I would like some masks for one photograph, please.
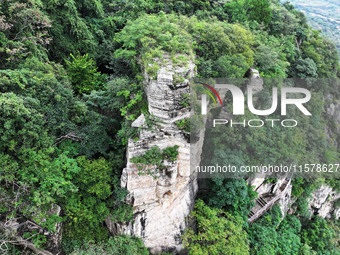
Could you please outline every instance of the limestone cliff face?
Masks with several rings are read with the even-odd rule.
[[[326,185],[323,185],[320,187],[312,193],[312,197],[309,201],[309,210],[312,214],[317,215],[324,218],[331,218],[333,215],[336,219],[340,219],[340,208],[336,205],[336,201],[340,199],[340,194],[335,191],[330,187]]]
[[[332,144],[336,147],[340,146],[339,142],[339,138],[333,138],[336,137],[340,137],[340,101],[335,99],[333,95],[329,94],[324,100],[325,104],[325,108],[327,115],[328,120],[331,122],[333,121],[338,123],[337,127],[333,128],[326,126],[325,131],[326,134],[331,144]]]
[[[186,218],[193,208],[195,195],[197,191],[197,180],[190,172],[190,144],[186,134],[178,128],[175,122],[190,116],[190,108],[183,106],[183,96],[190,93],[189,79],[194,76],[195,65],[190,62],[184,67],[173,66],[168,58],[167,64],[160,67],[156,79],[145,74],[146,85],[145,89],[150,113],[158,120],[157,125],[151,130],[146,129],[145,119],[142,114],[132,125],[139,128],[139,141],[129,140],[127,151],[127,165],[123,172],[121,179],[121,185],[129,191],[128,202],[133,206],[134,214],[134,220],[127,225],[123,225],[111,222],[107,219],[107,224],[111,232],[119,234],[123,233],[141,237],[146,245],[154,254],[164,251],[173,252],[180,252],[182,248],[180,238],[186,227]],[[154,146],[162,149],[175,145],[179,146],[178,150],[179,154],[176,162],[170,163],[167,170],[159,173],[158,178],[147,175],[142,176],[138,174],[138,168],[130,161],[132,157],[142,155],[147,150]],[[176,82],[176,77],[183,77],[182,82]]]

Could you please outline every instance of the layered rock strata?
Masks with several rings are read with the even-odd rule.
[[[147,128],[145,117],[143,114],[131,125],[139,130],[139,140],[129,139],[127,153],[127,165],[123,172],[121,179],[121,185],[129,191],[128,202],[133,206],[134,220],[127,224],[112,223],[108,218],[106,222],[111,232],[115,234],[129,234],[142,238],[146,246],[150,248],[152,253],[159,253],[164,251],[180,253],[182,249],[181,237],[187,225],[186,218],[193,209],[195,196],[197,189],[197,181],[195,176],[190,173],[190,142],[188,138],[188,134],[178,128],[177,121],[190,117],[190,102],[183,102],[183,100],[189,100],[188,95],[190,94],[189,79],[194,76],[195,65],[189,61],[185,66],[174,66],[169,58],[166,65],[161,66],[157,73],[157,77],[153,78],[145,73],[145,91],[147,96],[149,112],[156,123],[151,128]],[[149,149],[157,145],[161,150],[178,145],[178,156],[176,162],[167,162],[167,169],[158,173],[154,176],[138,174],[140,171],[135,164],[131,162],[131,158],[142,155]],[[203,134],[199,141],[203,141]],[[201,156],[199,150],[196,155]]]

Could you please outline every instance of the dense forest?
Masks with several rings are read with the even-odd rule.
[[[133,219],[133,208],[124,201],[128,192],[120,186],[121,173],[126,164],[125,152],[128,139],[135,136],[136,131],[130,124],[142,113],[148,117],[148,107],[144,90],[143,75],[145,71],[151,74],[157,72],[157,66],[149,66],[153,59],[167,53],[176,61],[177,53],[197,64],[197,77],[216,77],[243,78],[250,67],[255,67],[263,78],[340,78],[339,60],[335,44],[308,25],[306,16],[288,3],[282,3],[278,0],[200,0],[180,1],[138,0],[132,1],[84,0],[2,0],[0,4],[0,228],[0,254],[150,254],[140,238],[126,235],[111,236],[103,220],[110,215],[113,221],[128,222]],[[321,218],[308,212],[308,199],[314,190],[324,183],[339,190],[339,180],[321,178],[312,180],[298,179],[293,180],[294,213],[283,218],[277,204],[254,224],[248,224],[246,220],[256,194],[244,179],[215,179],[207,184],[213,193],[208,195],[199,193],[191,217],[196,223],[196,228],[187,228],[181,238],[188,254],[318,254],[323,255],[340,254],[339,220]],[[267,157],[271,139],[277,134],[282,142],[271,155],[275,161],[299,156],[301,160],[312,158],[315,162],[339,162],[340,146],[335,146],[330,140],[340,141],[339,124],[325,116],[324,99],[330,94],[339,99],[339,83],[335,86],[311,83],[308,88],[315,94],[313,118],[304,121],[309,128],[305,130],[296,129],[288,140],[279,130],[268,131],[266,139],[257,139],[248,134],[236,134],[232,132],[225,134],[230,147],[216,148],[212,155],[229,160],[250,159],[260,161]],[[237,148],[244,136],[247,143],[258,149],[255,157],[253,149]],[[326,124],[332,132],[329,140],[324,133]],[[61,250],[56,246],[62,233]]]
[[[305,13],[308,18],[308,22],[311,26],[313,28],[317,30],[321,30],[325,35],[336,43],[336,47],[340,55],[340,20],[339,5],[338,1],[334,0],[321,0],[323,1],[315,0],[311,1],[297,0],[292,0],[291,3],[294,4],[295,8]]]

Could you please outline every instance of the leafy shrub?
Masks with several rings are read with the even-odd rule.
[[[110,217],[111,221],[116,222],[129,222],[133,217],[133,210],[131,206],[124,203],[119,203],[117,208],[111,213]]]
[[[190,105],[190,94],[182,94],[181,97],[180,102],[179,102],[181,106],[185,107],[189,107]]]
[[[316,251],[321,254],[337,254],[332,252],[336,250],[332,241],[335,234],[333,230],[329,225],[326,220],[320,217],[314,216],[311,221],[304,224],[303,229],[301,235],[302,240],[308,245],[312,247]]]
[[[160,148],[156,146],[152,147],[148,150],[142,155],[131,158],[131,162],[137,164],[139,171],[140,174],[146,174],[154,176],[154,174],[152,170],[147,168],[149,167],[147,166],[152,166],[156,167],[156,170],[164,170],[168,167],[164,165],[164,160],[169,160],[167,161],[173,162],[177,160],[178,152],[178,147],[177,145],[172,147],[168,147],[161,151]]]
[[[116,255],[120,254],[133,255],[148,255],[149,253],[145,247],[141,239],[135,237],[124,235],[117,235],[119,236],[110,237],[107,241],[96,244],[91,243],[87,244],[75,249],[70,255],[99,255],[103,254],[108,255]]]
[[[239,78],[243,78],[247,71],[250,67],[246,60],[245,56],[241,54],[234,54],[230,56],[229,55],[225,55],[218,58],[218,59],[214,64],[214,70],[216,70],[216,74],[213,75],[216,77]]]
[[[209,189],[212,191],[207,198],[208,205],[218,208],[222,208],[227,211],[231,213],[242,217],[246,219],[254,203],[253,201],[257,194],[244,180],[223,178],[212,178],[210,182],[208,182]]]
[[[168,147],[163,150],[162,153],[163,160],[167,160],[173,162],[175,162],[177,160],[178,154],[178,150],[179,146],[175,145],[177,146]]]
[[[87,94],[94,90],[101,88],[104,84],[106,80],[106,76],[97,71],[96,63],[93,59],[89,59],[88,54],[81,56],[79,53],[75,56],[70,53],[72,60],[66,60],[66,69],[69,76],[74,89],[78,94],[87,93]]]
[[[65,237],[78,240],[99,241],[108,238],[108,230],[104,225],[104,221],[106,217],[112,214],[119,220],[126,221],[130,220],[132,211],[131,207],[125,204],[121,205],[122,201],[127,194],[120,188],[119,179],[113,176],[112,166],[103,157],[95,160],[91,160],[84,156],[77,157],[77,162],[81,170],[77,174],[73,175],[73,181],[79,189],[77,193],[69,194],[68,199],[59,202],[65,209],[66,222],[65,227]]]
[[[197,255],[202,254],[210,254],[214,255],[225,254],[249,254],[249,250],[247,236],[246,232],[242,228],[243,223],[242,219],[236,216],[233,216],[219,209],[211,208],[204,204],[205,203],[201,200],[196,201],[195,209],[190,216],[192,220],[196,222],[197,232],[192,228],[187,228],[183,236],[183,245],[188,249],[188,253]]]
[[[190,118],[187,118],[180,120],[176,122],[176,126],[177,125],[179,129],[184,130],[186,132],[190,132],[190,122],[191,122]]]

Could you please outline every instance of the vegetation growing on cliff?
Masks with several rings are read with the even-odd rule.
[[[124,1],[96,0],[92,1],[2,0],[0,4],[0,232],[0,249],[3,254],[31,254],[17,238],[22,238],[35,248],[55,252],[52,242],[43,233],[61,231],[64,254],[149,254],[139,238],[123,236],[111,237],[103,220],[108,217],[118,222],[126,222],[132,219],[132,208],[124,202],[127,194],[120,186],[121,172],[126,163],[125,150],[128,138],[134,137],[137,131],[129,126],[141,113],[148,114],[143,88],[143,70],[155,76],[158,66],[151,60],[166,53],[176,66],[193,61],[197,64],[197,77],[218,77],[243,78],[250,66],[258,69],[262,77],[294,77],[339,78],[339,63],[334,44],[309,27],[305,16],[288,4],[281,4],[276,0],[188,1],[156,1],[152,0]],[[302,181],[296,184],[295,195],[302,195],[297,204],[297,215],[281,219],[277,208],[269,212],[258,222],[249,227],[244,221],[256,195],[244,180],[222,180],[214,179],[208,185],[216,194],[198,200],[193,217],[198,223],[198,232],[188,229],[183,241],[192,254],[238,254],[338,254],[338,223],[314,217],[309,221],[305,206],[312,184]],[[254,132],[257,138],[266,133],[263,139],[256,139],[247,133],[225,133],[229,145],[212,152],[212,160],[221,156],[240,165],[245,159],[257,163],[264,159],[276,161],[292,158],[311,158],[317,160],[339,159],[339,147],[331,146],[323,132],[327,120],[323,112],[323,97],[331,93],[339,97],[339,88],[320,84],[307,84],[308,88],[318,95],[312,103],[316,112],[310,120],[301,119],[309,127],[305,130],[295,129],[287,139],[278,129]],[[178,148],[169,148],[162,151],[154,149],[153,153],[136,158],[135,163],[145,165],[153,163],[161,168],[163,160],[175,161]],[[280,146],[268,152],[273,135],[280,140]],[[188,121],[176,123],[182,130],[189,131]],[[248,149],[241,146],[244,138],[249,145]],[[332,130],[337,130],[338,124],[332,122]],[[331,185],[338,186],[339,182],[333,181]]]
[[[140,175],[151,175],[156,179],[160,171],[164,171],[169,170],[169,165],[177,160],[178,156],[178,150],[179,146],[175,145],[177,146],[169,147],[162,150],[156,146],[152,147],[143,154],[139,156],[133,157],[130,160],[131,162],[136,164],[138,168]]]

